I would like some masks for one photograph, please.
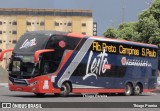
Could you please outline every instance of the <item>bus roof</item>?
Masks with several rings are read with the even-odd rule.
[[[49,40],[52,35],[63,35],[68,33],[56,31],[30,31],[32,32],[28,32],[21,36],[16,45],[13,52],[18,54],[22,54],[27,52],[28,54],[32,54],[36,51],[42,49],[44,49]]]
[[[90,36],[82,34],[77,33],[73,33],[58,31],[32,31],[28,33],[38,33],[52,35],[64,35],[78,38],[82,38],[87,37],[100,40],[109,41],[117,42],[127,44],[139,45],[144,46],[154,47],[158,48],[159,47],[153,44],[150,44],[138,42],[135,42],[126,40],[116,39],[103,37],[97,36]]]
[[[137,45],[150,47],[154,47],[158,48],[159,47],[153,44],[151,44],[136,42],[126,40],[118,39],[109,38],[97,36],[89,36],[81,34],[73,33],[68,33],[67,36],[78,37],[78,38],[82,38],[86,37],[91,38],[98,40],[107,41],[111,41],[121,43],[133,45]]]
[[[92,39],[92,38],[97,40],[106,41],[111,41],[121,43],[133,45],[137,45],[150,47],[154,47],[158,48],[159,47],[153,44],[151,44],[136,42],[126,40],[116,39],[103,37],[95,36],[89,36],[77,33],[73,33],[58,31],[31,31],[26,33],[27,34],[31,33],[32,35],[33,33],[48,35],[48,37],[52,36],[53,35],[62,35],[78,38],[82,38],[87,37]]]
[[[142,43],[140,42],[136,42],[125,40],[119,39],[109,38],[98,36],[89,36],[81,34],[75,33],[68,33],[67,36],[69,36],[81,38],[87,37],[99,40],[110,41],[122,43],[126,44],[135,45],[146,46],[150,47],[154,47],[158,48],[158,46],[153,44]]]

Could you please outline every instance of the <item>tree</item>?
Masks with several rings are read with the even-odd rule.
[[[154,1],[152,5],[148,10],[150,11],[150,15],[151,13],[158,22],[159,27],[160,29],[160,0],[154,0]]]
[[[156,36],[153,36],[159,32],[158,23],[158,22],[153,16],[153,15],[148,16],[150,17],[146,17],[139,19],[139,20],[136,27],[137,27],[137,31],[139,32],[140,36],[139,40],[141,41],[139,42],[149,43],[150,39],[151,36],[153,41],[154,40],[156,40],[152,38]]]
[[[133,28],[129,27],[126,27],[121,30],[119,30],[119,34],[118,34],[120,39],[129,40],[134,41],[138,41],[139,36],[138,31],[137,33],[134,29],[133,31]]]
[[[112,27],[111,27],[107,29],[103,34],[105,37],[110,38],[118,38],[118,34],[117,30]]]
[[[160,0],[154,0],[154,1],[150,7],[146,10],[139,14],[138,21],[136,22],[132,22],[124,23],[120,24],[118,28],[116,29],[112,28],[112,30],[110,29],[106,30],[106,32],[104,32],[104,36],[109,35],[111,33],[113,35],[115,34],[117,39],[118,38],[128,40],[142,42],[147,43],[151,43],[159,46],[160,48]],[[116,32],[116,34],[114,33],[112,32]]]
[[[150,37],[149,42],[149,43],[158,45],[160,48],[160,35],[153,35],[153,37]]]
[[[136,24],[138,23],[134,22],[129,22],[127,23],[123,23],[119,25],[118,30],[118,37],[121,39],[129,40],[134,41],[138,41],[139,35],[139,34],[136,29]]]
[[[150,9],[146,10],[141,13],[140,13],[138,18],[140,19],[138,20],[145,18],[145,17],[149,17],[151,14],[150,10],[148,10]]]
[[[118,30],[121,30],[127,27],[133,28],[133,30],[135,30],[136,22],[127,22],[129,23],[123,22],[125,23],[121,23],[118,28]]]
[[[116,38],[128,40],[137,41],[137,40],[139,37],[139,35],[137,31],[135,30],[136,28],[135,29],[136,23],[134,22],[130,22],[128,23],[123,23],[119,25],[118,29],[114,29],[113,27],[108,28],[104,33],[104,36],[107,37],[112,38]]]

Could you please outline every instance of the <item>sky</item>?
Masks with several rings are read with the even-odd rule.
[[[117,28],[120,23],[122,23],[123,19],[126,23],[127,22],[137,21],[139,13],[140,13],[149,8],[150,4],[154,0],[0,0],[1,1],[0,6],[0,8],[40,8],[59,9],[77,9],[92,10],[93,12],[93,21],[96,22],[97,22],[97,26],[98,36],[102,36],[104,31],[109,27],[112,26],[116,28]],[[124,9],[124,11],[121,10]]]

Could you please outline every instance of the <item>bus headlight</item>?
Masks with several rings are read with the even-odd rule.
[[[58,76],[51,76],[51,82],[55,82],[55,78]]]
[[[37,81],[30,83],[29,86],[35,86],[37,83]]]

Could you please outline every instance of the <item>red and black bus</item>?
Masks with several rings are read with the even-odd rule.
[[[7,52],[12,51],[11,59],[9,65],[9,89],[12,91],[30,92],[34,93],[39,96],[41,96],[47,93],[53,93],[57,95],[63,96],[67,96],[71,93],[123,93],[126,95],[138,95],[144,92],[151,91],[155,89],[157,84],[158,64],[158,60],[157,53],[158,47],[154,45],[134,42],[122,40],[112,39],[100,37],[96,37],[88,36],[80,34],[60,32],[56,31],[31,31],[33,32],[28,32],[21,36],[14,49],[10,49],[1,51],[1,60],[3,60],[3,55]]]

